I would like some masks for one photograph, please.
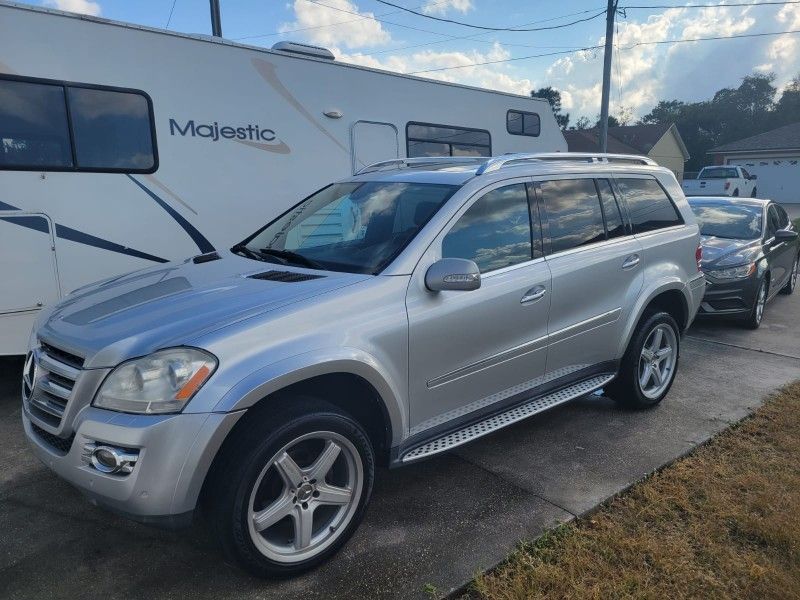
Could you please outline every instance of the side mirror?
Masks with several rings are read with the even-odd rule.
[[[436,262],[429,267],[425,276],[425,286],[432,291],[469,291],[478,289],[481,284],[480,270],[475,262],[469,260],[456,258],[445,258]]]
[[[750,176],[750,179],[753,180],[757,180],[758,178],[758,176],[754,174]]]
[[[792,230],[786,229],[781,229],[775,232],[775,239],[778,241],[795,241],[798,237],[798,232]]]

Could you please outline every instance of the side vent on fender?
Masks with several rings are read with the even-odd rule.
[[[309,274],[286,271],[271,270],[268,271],[248,276],[249,278],[290,283],[306,281],[325,277],[320,275]]]

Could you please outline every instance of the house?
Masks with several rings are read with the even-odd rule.
[[[675,124],[654,124],[612,127],[608,128],[608,153],[631,154],[648,156],[660,165],[672,170],[678,180],[682,181],[685,162],[691,157]],[[570,152],[597,152],[599,145],[599,134],[597,128],[583,130],[570,130],[563,132]]]
[[[757,185],[757,193],[759,197],[767,198],[783,203],[800,203],[800,122],[798,122],[710,149],[708,154],[712,155],[714,164],[725,165],[738,165],[744,167],[750,174],[758,176]]]

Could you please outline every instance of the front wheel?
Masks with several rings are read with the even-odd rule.
[[[635,330],[620,366],[619,374],[609,387],[610,396],[618,403],[629,408],[647,408],[657,405],[666,395],[671,387],[678,367],[679,347],[679,328],[673,317],[665,312],[659,311],[646,314]]]
[[[373,449],[363,428],[347,414],[334,407],[310,401],[298,401],[291,410],[253,421],[248,428],[239,432],[220,465],[215,465],[215,480],[207,493],[210,523],[227,556],[252,574],[263,577],[286,577],[310,570],[329,558],[347,541],[359,524],[371,495],[375,468]]]
[[[757,188],[754,188],[751,194],[752,199],[753,198],[757,198]]]
[[[798,275],[798,271],[800,267],[800,256],[795,258],[793,263],[792,270],[790,274],[789,279],[786,284],[781,291],[783,294],[790,295],[794,292],[796,286]]]
[[[739,197],[739,188],[735,189],[732,195],[734,197]]]
[[[767,299],[768,284],[766,278],[765,278],[760,281],[754,305],[745,320],[745,327],[752,329],[758,329],[762,321]]]

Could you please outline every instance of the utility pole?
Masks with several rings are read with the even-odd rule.
[[[606,31],[604,57],[601,109],[599,141],[600,151],[604,153],[607,152],[608,123],[612,57],[613,49],[613,37],[615,17],[617,8],[618,0],[608,0],[606,20]]]
[[[210,0],[211,23],[212,29],[212,36],[217,37],[222,37],[221,17],[219,0]]]

